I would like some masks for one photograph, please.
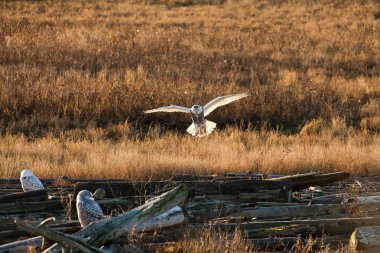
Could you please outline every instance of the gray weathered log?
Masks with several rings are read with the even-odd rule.
[[[183,205],[188,215],[190,222],[201,222],[216,218],[225,216],[236,217],[242,217],[264,219],[282,218],[287,219],[292,218],[325,216],[332,215],[336,217],[345,217],[349,214],[349,210],[357,203],[362,203],[368,214],[377,214],[380,209],[380,197],[369,196],[365,198],[358,198],[356,203],[334,204],[325,205],[321,204],[311,205],[306,205],[283,203],[286,205],[279,205],[276,203],[265,206],[261,206],[260,202],[251,204],[228,200],[211,199],[205,198],[201,199],[197,199]]]
[[[380,226],[368,226],[364,227],[357,227],[351,236],[349,244],[351,249],[353,252],[360,251],[371,253],[376,253],[380,252]]]
[[[261,219],[282,218],[291,218],[308,217],[312,218],[317,216],[330,215],[334,215],[337,217],[342,217],[346,216],[346,212],[347,208],[344,204],[332,204],[330,205],[310,205],[288,206],[264,207],[250,208],[246,208],[240,211],[230,214],[230,216],[235,217],[245,217]]]
[[[0,215],[11,214],[21,213],[38,212],[48,210],[50,211],[56,209],[63,209],[62,201],[58,200],[49,200],[51,201],[33,202],[22,202],[10,203],[0,204]]]
[[[315,178],[313,177],[319,173],[313,172],[309,172],[311,173],[306,173],[300,174],[290,175],[275,177],[270,178],[269,180],[277,181],[280,180],[287,180],[292,182],[297,181],[313,178]]]
[[[52,240],[58,242],[66,248],[76,248],[83,252],[88,253],[92,253],[96,252],[101,253],[101,250],[93,246],[86,243],[87,239],[83,238],[77,237],[63,233],[48,227],[42,225],[38,226],[34,226],[26,222],[16,219],[15,221],[17,225],[21,227],[22,229],[34,234],[39,235]]]
[[[5,244],[0,246],[0,253],[27,252],[29,252],[30,249],[41,248],[43,239],[42,236],[36,236],[38,237],[29,238],[24,240],[16,241],[11,243]]]
[[[158,229],[175,226],[176,225],[183,224],[186,220],[186,218],[182,209],[182,208],[177,206],[173,208],[162,214],[152,218],[144,222],[140,222],[135,225],[134,229],[136,232],[149,231],[153,230]]]
[[[2,239],[11,238],[18,238],[30,236],[30,233],[17,229],[17,225],[15,224],[14,230],[0,231],[0,241],[1,243]],[[55,224],[50,226],[50,228],[54,228],[56,230],[66,233],[74,233],[80,230],[80,225],[78,225],[78,223],[74,222],[76,223],[60,224]]]
[[[87,243],[94,246],[100,246],[107,240],[111,240],[123,234],[131,232],[135,229],[136,224],[145,222],[152,218],[161,214],[180,204],[185,200],[188,193],[184,185],[180,185],[172,190],[150,200],[143,205],[115,217],[111,217],[107,219],[94,222],[84,228],[73,235],[75,236],[89,239]],[[45,251],[47,252],[61,252],[61,247],[56,244]]]
[[[348,203],[349,202],[353,202],[370,205],[371,204],[373,204],[380,203],[380,195],[371,195],[367,196],[360,196],[353,198],[349,199]]]
[[[244,180],[216,181],[188,181],[184,182],[178,181],[172,181],[128,182],[109,182],[105,183],[89,182],[76,183],[74,196],[81,190],[86,189],[93,192],[98,188],[102,188],[106,190],[108,196],[129,196],[151,194],[164,191],[172,188],[182,183],[186,185],[189,190],[189,195],[221,195],[228,194],[230,195],[242,193],[252,193],[267,190],[283,190],[282,197],[287,197],[287,193],[290,188],[290,183],[287,181],[254,180],[253,180],[248,179]]]
[[[336,173],[318,174],[309,173],[305,175],[302,174],[298,175],[281,177],[277,178],[274,178],[268,179],[274,181],[283,180],[287,180],[291,182],[291,186],[293,191],[298,191],[300,190],[309,188],[310,186],[323,185],[329,184],[335,182],[343,180],[349,177],[350,175],[349,173],[345,172],[334,172]]]
[[[304,220],[277,221],[264,221],[248,222],[239,224],[240,229],[248,231],[251,230],[266,228],[273,228],[292,225],[306,225],[315,228],[316,234],[340,235],[347,234],[351,234],[357,227],[364,226],[376,226],[380,225],[380,217],[365,217],[363,218],[342,218],[326,219]],[[235,229],[237,225],[228,223],[226,224],[215,224],[210,226],[228,230]]]
[[[280,217],[288,218],[292,218],[307,217],[311,218],[319,216],[327,215],[331,215],[337,218],[342,217],[346,217],[349,213],[350,207],[355,204],[345,203],[347,204],[318,204],[310,205],[288,206],[264,207],[250,208],[246,208],[241,210],[237,212],[231,213],[230,216],[237,217],[241,216],[246,217],[254,217],[259,219],[282,218]],[[370,214],[378,214],[380,209],[380,198],[377,202],[366,203],[368,204],[363,203],[365,210]]]
[[[0,198],[0,204],[6,203],[21,202],[22,202],[43,201],[48,199],[48,195],[46,189],[42,189],[44,190],[39,190],[27,192],[20,192],[11,194],[1,195]]]
[[[331,195],[327,195],[315,197],[310,201],[310,204],[338,204],[343,202],[344,198],[343,194],[329,194]]]

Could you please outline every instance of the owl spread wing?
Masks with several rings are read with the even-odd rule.
[[[248,94],[246,93],[242,93],[240,94],[235,94],[223,96],[218,97],[214,99],[208,103],[204,106],[204,116],[206,116],[208,115],[217,108],[221,106],[225,105],[240,99],[248,96]]]
[[[190,113],[190,108],[180,106],[176,105],[169,105],[171,106],[166,106],[150,110],[144,111],[145,114],[149,113],[162,112],[175,112]]]

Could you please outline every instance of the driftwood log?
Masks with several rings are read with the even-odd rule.
[[[47,210],[51,210],[59,208],[59,209],[63,209],[63,205],[61,201],[59,200],[49,200],[51,201],[33,202],[20,202],[10,203],[0,204],[0,215],[13,214],[18,213],[22,213],[39,212]]]
[[[60,223],[68,218],[76,222],[75,202],[72,195],[85,188],[93,192],[100,187],[105,189],[108,198],[97,200],[107,214],[128,210],[144,203],[143,207],[138,207],[130,211],[92,224],[80,230],[77,224],[71,227],[54,227],[60,224],[53,224],[48,227],[36,227],[45,231],[51,231],[54,235],[63,236],[86,248],[80,249],[72,244],[63,242],[61,237],[56,239],[69,248],[76,247],[76,251],[98,251],[104,241],[111,245],[120,244],[123,248],[126,241],[136,237],[140,244],[154,246],[167,242],[175,242],[183,239],[183,235],[194,229],[199,233],[199,228],[210,228],[234,234],[236,228],[246,231],[241,235],[258,245],[260,250],[267,250],[284,238],[289,238],[289,245],[300,242],[295,239],[301,236],[328,234],[328,238],[339,236],[345,238],[347,244],[349,236],[357,226],[380,226],[380,217],[377,217],[380,204],[380,196],[371,180],[367,186],[364,179],[359,184],[352,179],[346,180],[341,184],[307,190],[293,194],[293,203],[287,202],[293,190],[298,191],[312,186],[323,185],[344,179],[348,173],[330,173],[326,174],[310,173],[288,176],[271,176],[248,173],[231,173],[227,175],[207,175],[203,176],[179,175],[167,181],[135,182],[123,179],[109,180],[52,179],[42,180],[50,196],[34,193],[22,194],[18,178],[14,180],[15,186],[8,180],[0,191],[0,242],[4,244],[31,234],[25,230],[16,230],[13,218],[17,217],[20,221],[27,219],[34,223],[24,223],[34,229],[37,224],[33,222],[55,215]],[[189,193],[184,203],[179,207],[172,208],[173,201],[163,202],[153,196],[175,188],[181,184],[185,185]],[[28,241],[21,241],[17,244],[0,245],[0,253],[4,246],[26,249]],[[47,252],[59,252],[63,247],[55,244]],[[41,237],[34,237],[29,240],[29,244],[35,239],[37,247]],[[374,216],[363,218],[343,218],[342,217],[357,216]],[[275,250],[282,250],[281,246],[271,248]],[[358,196],[364,192],[369,196]],[[109,223],[102,223],[108,220],[114,220]]]
[[[25,230],[31,233],[40,235],[51,240],[60,242],[61,245],[66,249],[76,248],[83,252],[88,253],[92,253],[96,252],[101,253],[101,250],[91,245],[86,243],[86,239],[66,234],[48,227],[44,226],[43,224],[38,226],[34,226],[24,221],[19,220],[15,220],[16,224]],[[42,223],[46,223],[49,219],[45,221]]]
[[[105,183],[91,182],[80,182],[75,184],[74,196],[81,190],[86,189],[92,192],[99,188],[102,188],[106,190],[108,196],[130,196],[152,194],[170,189],[180,184],[185,184],[188,189],[191,196],[198,195],[230,195],[242,193],[252,193],[267,190],[282,190],[284,199],[288,197],[287,193],[290,189],[290,183],[287,181],[251,180],[245,180],[217,181],[187,181],[183,182],[179,181],[167,181],[135,182],[109,182]]]
[[[184,185],[180,185],[172,190],[152,199],[143,205],[117,216],[95,222],[92,223],[76,233],[72,236],[90,239],[86,243],[99,248],[105,241],[114,239],[123,234],[129,233],[135,230],[136,225],[145,223],[146,226],[149,220],[165,212],[182,203],[186,198],[188,193]],[[61,248],[57,243],[44,252],[61,252]]]
[[[30,249],[41,248],[43,243],[43,238],[42,236],[38,236],[36,237],[35,237],[23,240],[17,241],[11,243],[5,244],[0,246],[0,253],[22,252],[29,252]]]
[[[305,225],[310,227],[314,230],[316,234],[341,235],[345,234],[347,235],[352,233],[357,227],[364,226],[380,226],[380,217],[365,217],[363,218],[346,218],[326,219],[304,220],[277,221],[263,221],[249,222],[238,224],[239,228],[245,231],[249,232],[250,230],[254,230],[266,228],[280,228],[284,226],[290,226]],[[209,226],[218,228],[230,231],[236,229],[236,224],[230,223],[220,224],[207,225]]]
[[[165,228],[177,225],[182,224],[186,221],[186,218],[182,209],[182,208],[177,206],[162,214],[152,218],[149,220],[141,223],[141,222],[136,224],[134,228],[134,232],[150,231],[152,230]]]
[[[380,198],[378,202],[364,203],[360,202],[349,204],[351,203],[339,204],[318,204],[310,205],[288,206],[263,207],[251,208],[245,208],[240,211],[236,212],[230,214],[230,216],[237,217],[241,216],[261,219],[280,218],[292,218],[307,217],[312,218],[317,216],[330,215],[338,218],[348,216],[350,211],[359,203],[363,204],[362,208],[364,208],[367,213],[374,215],[379,214],[380,206]]]
[[[350,247],[353,252],[360,251],[372,253],[376,253],[380,252],[380,226],[368,226],[364,227],[360,227],[356,228],[351,237],[349,243]]]
[[[6,203],[23,202],[43,201],[48,199],[48,194],[45,188],[44,190],[39,190],[27,192],[21,192],[10,194],[1,195],[0,198],[0,204]]]
[[[300,190],[309,188],[311,186],[322,185],[326,185],[334,182],[343,180],[349,177],[350,175],[349,173],[345,172],[334,172],[336,173],[321,174],[311,173],[303,174],[288,176],[274,178],[268,179],[273,181],[286,180],[291,182],[291,187],[293,191],[298,191]]]

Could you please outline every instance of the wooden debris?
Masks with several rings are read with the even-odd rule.
[[[230,216],[237,217],[241,216],[244,217],[254,217],[259,219],[280,218],[293,218],[306,217],[313,218],[319,216],[327,215],[331,215],[338,218],[347,216],[350,209],[350,206],[355,204],[345,203],[347,204],[317,204],[309,205],[287,206],[264,207],[250,208],[243,209],[238,212],[231,213]],[[361,202],[359,199],[357,203],[362,203],[366,211],[370,214],[378,214],[380,209],[380,198],[373,198],[372,202]]]
[[[246,231],[258,229],[269,228],[279,228],[284,226],[297,225],[306,225],[314,228],[316,233],[319,234],[326,233],[324,234],[334,235],[351,234],[357,227],[364,226],[376,226],[380,225],[380,217],[365,217],[361,218],[340,218],[328,219],[300,220],[278,221],[257,221],[242,223],[238,225],[242,230]],[[227,224],[214,224],[210,226],[213,227],[220,228],[227,230],[234,230],[238,224],[225,223]]]
[[[344,198],[345,197],[341,194],[330,194],[332,195],[327,195],[316,197],[315,197],[311,200],[310,204],[338,204],[343,202]]]
[[[18,202],[12,203],[0,204],[0,215],[10,214],[11,213],[15,214],[16,213],[23,213],[38,212],[48,210],[50,211],[56,209],[63,209],[63,206],[61,201],[57,200],[49,200],[51,201],[35,202]]]
[[[92,192],[99,188],[103,188],[107,192],[107,196],[131,196],[148,194],[152,194],[168,190],[182,183],[189,189],[189,195],[217,195],[247,193],[252,193],[267,190],[282,190],[284,199],[287,197],[287,193],[290,189],[290,184],[288,181],[252,180],[248,179],[246,180],[216,181],[187,181],[183,182],[179,181],[162,181],[140,182],[105,182],[107,183],[99,182],[84,182],[76,183],[74,195],[76,195],[80,191],[85,189]]]
[[[231,216],[236,217],[247,217],[260,219],[281,218],[279,217],[287,218],[291,218],[308,217],[312,218],[317,216],[328,215],[333,215],[337,217],[344,217],[346,214],[346,206],[343,204],[319,205],[310,205],[288,206],[264,207],[251,208],[247,208],[238,212],[232,213]]]
[[[150,220],[143,222],[139,222],[135,225],[134,230],[135,232],[148,231],[152,230],[165,228],[185,223],[186,219],[186,218],[183,211],[181,207],[176,206],[168,211],[150,219]]]
[[[89,238],[87,243],[94,246],[101,246],[105,241],[114,239],[123,234],[132,232],[135,228],[137,224],[144,224],[149,227],[149,220],[161,214],[182,203],[185,199],[188,193],[184,185],[180,185],[172,190],[161,195],[151,200],[143,205],[117,216],[92,223],[73,235],[76,237]],[[56,244],[46,250],[46,253],[61,252],[61,248]]]
[[[70,235],[68,235],[58,231],[45,226],[44,222],[39,226],[35,226],[31,225],[26,222],[19,220],[15,220],[16,224],[25,230],[31,233],[36,234],[60,243],[63,248],[76,248],[83,252],[88,253],[92,253],[96,252],[101,253],[103,252],[101,250],[91,245],[86,243],[86,239]]]
[[[6,203],[21,202],[28,202],[43,201],[48,199],[48,195],[46,189],[42,189],[44,190],[39,190],[27,192],[22,192],[10,194],[2,195],[0,197],[0,204]]]
[[[258,250],[287,250],[281,246],[275,247],[279,240],[285,242],[289,239],[289,245],[301,242],[296,238],[304,238],[310,235],[318,236],[328,234],[326,241],[336,246],[341,242],[348,243],[349,236],[357,226],[380,226],[379,210],[380,206],[380,189],[371,178],[360,178],[360,188],[356,178],[345,179],[342,184],[325,185],[347,177],[348,173],[332,173],[326,174],[310,173],[287,176],[278,176],[247,173],[230,173],[223,175],[204,175],[200,176],[178,175],[167,181],[134,182],[123,179],[99,180],[82,180],[66,178],[42,180],[49,195],[49,199],[36,193],[22,194],[19,180],[1,180],[0,199],[0,243],[8,243],[0,247],[0,250],[8,247],[10,242],[15,241],[32,233],[41,234],[40,229],[59,240],[64,240],[59,236],[67,236],[71,244],[61,241],[67,247],[83,247],[87,250],[98,251],[106,240],[111,247],[103,247],[102,250],[115,251],[125,250],[133,252],[134,243],[145,250],[149,246],[152,250],[161,244],[174,243],[182,239],[184,234],[204,229],[221,230],[229,236],[235,232],[237,228],[243,231],[244,239],[258,245]],[[95,222],[80,230],[77,221],[74,194],[83,188],[94,191],[100,187],[104,188],[107,197],[97,200],[104,212],[112,215],[106,220]],[[38,226],[38,222],[53,215],[57,217],[56,224],[52,224],[48,227]],[[26,230],[17,230],[13,218],[25,221]],[[19,245],[10,243],[10,247],[25,249],[29,241],[20,241]],[[56,244],[46,251],[57,252],[63,248]],[[36,240],[36,246],[41,247],[40,237],[34,237],[30,241]],[[323,242],[316,241],[315,247],[323,247]],[[97,198],[104,196],[104,192],[98,191]],[[170,192],[154,197],[165,191]],[[63,225],[68,220],[73,221]],[[292,203],[286,202],[291,199]],[[187,190],[181,189],[185,186]]]
[[[380,252],[380,226],[367,226],[363,227],[357,227],[351,236],[349,244],[351,249],[353,252],[360,251],[371,253],[376,253]]]
[[[11,243],[5,244],[0,246],[0,253],[20,252],[29,252],[30,249],[41,248],[43,239],[42,236],[39,236],[31,238],[24,240],[16,241]]]
[[[313,186],[320,185],[318,186],[329,184],[334,182],[343,180],[349,177],[350,175],[349,173],[345,172],[334,172],[336,173],[320,174],[310,173],[291,176],[280,177],[276,178],[268,179],[274,181],[283,180],[287,180],[291,182],[291,186],[293,191],[298,191],[300,190],[310,188],[308,187]]]

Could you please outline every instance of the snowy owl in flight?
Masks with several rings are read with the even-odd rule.
[[[83,190],[78,193],[76,200],[76,205],[78,218],[82,227],[84,227],[93,222],[106,217],[98,203],[95,201],[93,196],[91,192],[87,190]]]
[[[22,188],[24,192],[28,192],[36,190],[40,190],[44,189],[44,187],[40,180],[36,177],[34,176],[32,171],[27,169],[21,172],[20,180],[21,182]]]
[[[216,127],[216,123],[207,120],[204,118],[217,108],[235,101],[248,96],[248,93],[243,93],[239,94],[234,94],[222,96],[216,98],[211,101],[204,106],[199,105],[195,105],[191,108],[176,105],[172,105],[158,108],[146,111],[143,113],[166,112],[177,112],[190,113],[193,121],[193,123],[188,127],[187,132],[192,135],[199,137],[210,134]]]

